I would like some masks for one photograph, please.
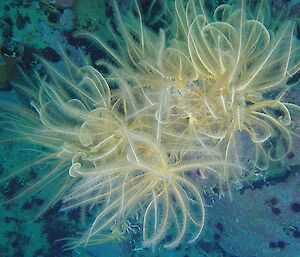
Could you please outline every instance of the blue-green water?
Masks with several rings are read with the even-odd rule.
[[[113,2],[100,0],[53,1],[11,1],[5,0],[0,2],[0,44],[1,48],[0,77],[0,190],[1,194],[0,217],[0,257],[52,257],[85,256],[95,257],[118,256],[238,257],[300,257],[300,210],[299,107],[300,103],[299,80],[300,47],[299,42],[299,2],[292,1],[289,9],[284,1],[274,1],[269,9],[268,4],[256,9],[253,1],[245,1],[248,12],[245,17],[249,20],[258,20],[251,33],[258,34],[258,41],[251,41],[252,34],[246,32],[250,23],[244,26],[244,33],[249,36],[240,40],[244,42],[243,48],[253,44],[248,53],[250,62],[240,62],[240,75],[236,80],[247,81],[247,77],[243,71],[260,65],[267,76],[259,76],[259,72],[251,74],[258,86],[254,91],[265,85],[276,88],[262,94],[266,99],[295,104],[295,108],[286,105],[288,116],[281,104],[278,108],[268,106],[257,112],[270,115],[272,134],[263,144],[248,138],[238,129],[237,144],[238,158],[232,157],[232,161],[240,161],[246,168],[238,170],[232,165],[227,178],[218,180],[204,168],[189,170],[181,177],[195,183],[204,201],[206,214],[204,228],[197,240],[192,243],[187,242],[196,234],[191,216],[187,217],[189,227],[184,231],[184,214],[180,206],[188,207],[187,215],[196,215],[197,223],[203,217],[194,191],[181,184],[168,194],[170,207],[165,209],[164,202],[156,195],[164,195],[165,191],[159,187],[152,190],[148,205],[150,211],[152,198],[158,200],[158,213],[163,217],[165,210],[169,210],[168,225],[155,246],[147,248],[143,243],[143,224],[148,202],[140,202],[114,220],[104,232],[96,236],[96,242],[68,249],[68,243],[74,243],[74,238],[80,238],[94,221],[103,205],[101,201],[65,210],[71,192],[76,193],[76,186],[82,185],[69,175],[72,157],[59,164],[56,154],[48,159],[53,152],[50,147],[68,149],[66,145],[58,145],[62,137],[51,130],[52,126],[44,126],[41,135],[35,122],[43,117],[41,105],[51,103],[56,92],[63,99],[76,98],[79,94],[62,81],[56,73],[49,71],[37,56],[41,57],[67,78],[80,79],[80,75],[63,55],[67,55],[74,64],[81,67],[88,63],[108,77],[110,66],[99,63],[98,59],[120,69],[120,76],[136,76],[153,107],[159,105],[166,109],[172,97],[177,98],[171,107],[173,117],[181,103],[182,96],[188,95],[186,89],[195,86],[196,90],[217,80],[214,71],[220,63],[224,70],[239,57],[232,55],[236,49],[227,45],[236,43],[231,27],[239,26],[234,18],[227,20],[226,30],[221,26],[205,38],[214,46],[200,53],[190,49],[187,41],[199,38],[199,52],[202,48],[201,32],[192,30],[185,39],[185,29],[176,31],[176,25],[192,21],[176,19],[177,15],[181,17],[191,17],[201,23],[203,16],[199,2],[195,1],[195,10],[191,1],[186,16],[180,14],[179,4],[187,1],[177,1],[177,13],[172,0],[165,6],[162,1],[135,1],[130,13],[130,1],[118,1],[121,16],[132,33],[122,32]],[[178,157],[184,151],[188,152],[186,144],[191,134],[181,130],[182,123],[178,123],[175,129],[166,131],[166,137],[176,131],[182,133],[177,148],[178,156],[170,150],[166,150],[170,162],[176,167],[180,158],[188,163],[194,158],[200,160],[205,154],[196,153],[192,156]],[[222,115],[223,111],[208,103],[194,113],[191,107],[199,108],[198,101],[184,101],[184,121],[206,114],[212,118]],[[204,1],[207,12],[207,23],[213,23],[218,17],[211,16],[214,8],[224,9],[223,20],[229,15],[239,15],[239,1],[231,1],[231,7],[222,4],[227,1]],[[78,117],[66,120],[61,109],[48,108],[48,124],[56,124],[63,129],[77,122]],[[279,160],[271,161],[267,169],[261,168],[265,161],[254,155],[279,144],[278,155],[288,149]],[[74,36],[76,31],[88,31],[105,41],[109,47],[101,47],[101,43]],[[139,5],[144,26],[149,28],[149,38],[140,39],[138,7]],[[186,233],[176,248],[166,249],[164,245],[178,236],[180,228]],[[175,51],[167,52],[167,47],[176,48],[176,43],[171,43],[172,37],[180,41],[179,48],[185,56],[194,53],[192,57],[183,57]],[[164,94],[155,92],[157,80],[159,86],[168,85],[170,96],[162,101]],[[281,28],[291,28],[282,19],[296,21],[289,40]],[[265,133],[243,120],[237,119],[251,133]],[[151,159],[155,167],[156,158],[151,158],[151,150],[140,147],[140,156]],[[210,67],[208,51],[213,51],[221,60]],[[135,46],[144,44],[152,50],[143,56]],[[259,23],[265,23],[266,29],[270,31],[271,44],[267,46],[268,36],[263,37],[265,30],[261,29]],[[215,139],[214,127],[209,127],[215,146],[221,145],[223,138]],[[122,87],[111,77],[109,81],[112,92]],[[154,118],[165,127],[169,122],[155,112]],[[257,96],[245,101],[246,108],[250,108],[261,95]],[[195,57],[197,78],[189,65]],[[86,191],[93,187],[102,180],[97,178],[96,182],[89,182]],[[134,158],[133,150],[125,156],[131,163]],[[126,116],[126,104],[116,109]],[[68,144],[74,143],[74,138],[70,141],[67,133],[62,136]],[[114,214],[114,210],[102,219],[104,224]],[[284,117],[292,116],[290,125],[284,124]],[[153,48],[147,46],[147,39],[158,44]],[[109,53],[108,49],[118,52],[120,60]],[[122,70],[119,63],[125,61],[131,64]],[[40,84],[50,82],[38,95]],[[114,237],[112,233],[116,227],[122,236]],[[167,141],[163,138],[159,144],[168,149]],[[138,89],[132,80],[128,79],[133,91]],[[94,92],[91,88],[82,87],[85,93]],[[50,144],[40,144],[36,141],[42,138]],[[270,62],[263,66],[260,55]],[[124,35],[132,39],[133,45],[129,45]],[[179,55],[182,62],[189,60],[184,67],[178,60]],[[207,160],[219,161],[208,154]],[[166,55],[160,59],[160,51],[166,51]],[[109,19],[114,33],[109,33]],[[44,138],[46,134],[51,138],[52,144]],[[287,79],[278,80],[282,72]],[[150,218],[149,227],[157,222]],[[139,73],[146,73],[145,78],[140,79]],[[133,94],[137,103],[142,98]],[[128,193],[136,185],[126,187]],[[170,75],[161,79],[161,72]],[[188,83],[179,84],[179,77]],[[86,106],[90,107],[89,102],[81,99]],[[193,16],[193,11],[198,12],[199,18]],[[82,76],[88,74],[96,82],[88,70]],[[13,110],[13,106],[21,106],[17,111]],[[147,66],[145,62],[151,63],[155,68]],[[257,5],[269,1],[256,1]],[[92,196],[102,192],[92,191]],[[204,77],[204,70],[211,74]],[[266,124],[266,119],[257,124]],[[132,121],[130,128],[137,126]],[[151,133],[145,128],[142,133]],[[208,140],[197,145],[208,144]],[[120,154],[115,161],[123,158]],[[194,214],[193,206],[199,213]],[[287,148],[289,140],[293,143]],[[158,181],[165,180],[163,175]],[[26,85],[23,89],[17,85]],[[145,127],[149,124],[145,118]],[[89,163],[84,168],[91,168]],[[209,65],[201,65],[201,61]],[[225,81],[225,76],[219,81]]]

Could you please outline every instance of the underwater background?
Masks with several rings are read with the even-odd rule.
[[[36,218],[37,210],[46,205],[49,188],[5,205],[0,205],[0,257],[67,257],[71,256],[94,257],[152,256],[199,257],[300,257],[300,138],[295,138],[293,148],[286,158],[279,162],[272,163],[266,175],[258,176],[256,180],[244,184],[242,188],[232,190],[232,196],[219,197],[213,192],[206,191],[203,196],[206,204],[207,218],[204,230],[198,240],[192,244],[182,244],[173,249],[158,248],[154,250],[142,246],[142,230],[134,219],[127,222],[127,236],[118,241],[107,242],[104,238],[102,244],[64,251],[65,242],[60,239],[73,237],[83,225],[81,210],[76,208],[68,211],[61,210],[61,201]],[[43,69],[36,58],[36,54],[54,64],[56,68],[63,68],[60,48],[64,49],[79,66],[82,62],[81,52],[85,53],[95,63],[99,58],[99,48],[87,40],[73,37],[74,32],[84,30],[97,33],[103,33],[104,38],[108,37],[103,29],[109,15],[109,0],[39,0],[0,0],[0,97],[1,103],[26,101],[22,95],[18,95],[14,89],[13,82],[21,83],[23,78],[18,66],[28,75],[33,77],[33,70],[38,72]],[[0,177],[7,177],[10,172],[30,163],[41,149],[37,146],[27,143],[9,142],[0,144]],[[0,188],[2,199],[8,199],[19,191],[40,173],[47,169],[47,164],[31,170],[25,177],[14,177]],[[275,0],[277,8],[285,4],[291,4],[293,16],[300,13],[300,1]],[[299,87],[292,93],[296,103],[300,104],[300,91]],[[126,6],[130,0],[117,1]],[[300,73],[292,79],[299,80]],[[298,41],[300,36],[298,24]],[[145,4],[150,1],[139,1]],[[220,5],[223,1],[217,1]]]

